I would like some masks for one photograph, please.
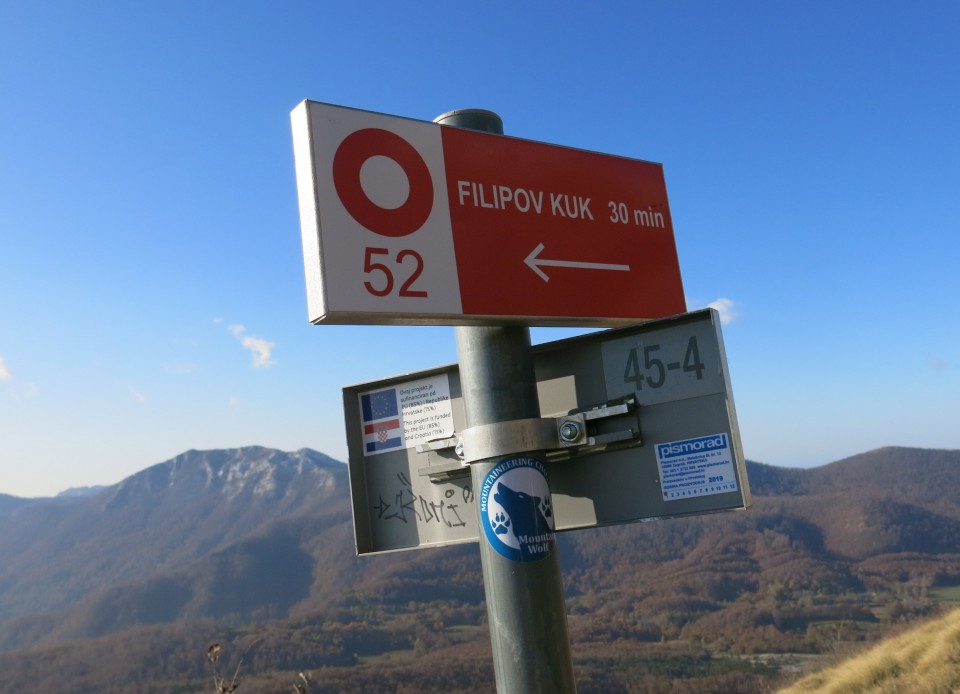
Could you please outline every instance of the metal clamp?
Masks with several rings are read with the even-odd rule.
[[[463,459],[467,464],[495,457],[540,450],[545,450],[556,446],[557,432],[556,425],[553,419],[543,418],[530,418],[471,427],[462,431]]]
[[[638,407],[634,396],[630,395],[621,399],[578,410],[572,411],[566,415],[557,417],[560,445],[547,450],[547,460],[553,462],[596,453],[615,448],[628,447],[642,445]],[[603,421],[609,419],[609,425]],[[619,426],[613,427],[614,422]],[[573,438],[575,433],[580,434]]]
[[[470,464],[491,458],[534,451],[545,451],[549,460],[567,459],[574,456],[604,450],[612,444],[640,445],[639,419],[635,417],[631,427],[597,434],[595,423],[599,420],[627,415],[636,411],[637,405],[633,395],[622,399],[553,417],[522,419],[466,428],[460,435],[426,442],[415,447],[419,453],[434,452],[449,461],[420,467],[419,474],[438,482],[467,474]]]

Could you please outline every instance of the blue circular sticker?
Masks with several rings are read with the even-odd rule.
[[[542,462],[532,457],[519,457],[506,460],[495,466],[485,477],[480,492],[480,514],[485,536],[490,544],[499,554],[513,561],[528,562],[545,558],[555,547],[555,526],[546,468]]]

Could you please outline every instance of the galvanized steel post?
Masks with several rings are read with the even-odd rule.
[[[497,551],[483,529],[491,520],[485,517],[482,504],[478,503],[481,515],[480,550],[497,688],[500,693],[533,694],[562,694],[576,691],[571,658],[563,590],[555,538],[538,545],[551,547],[544,555],[534,559],[515,560]],[[468,428],[540,416],[535,374],[528,328],[523,326],[457,326],[456,331],[460,379]],[[500,134],[504,131],[500,117],[490,111],[467,109],[448,112],[435,119],[439,124]],[[471,478],[475,494],[480,498],[484,483],[491,492],[496,488],[490,483],[505,466],[501,464],[519,457],[508,455],[483,459],[471,464]],[[544,451],[525,451],[522,458],[544,461]]]

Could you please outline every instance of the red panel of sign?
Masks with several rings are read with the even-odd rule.
[[[684,313],[685,304],[663,174],[661,165],[453,128],[443,128],[442,135],[451,220],[464,314],[499,315],[507,305],[513,314],[536,316],[586,316],[646,319]]]

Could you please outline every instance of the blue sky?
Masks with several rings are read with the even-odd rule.
[[[884,445],[960,448],[960,8],[960,3],[725,2],[489,3],[482,14],[471,3],[173,2],[13,2],[0,9],[0,492],[37,497],[78,485],[109,484],[186,450],[259,444],[290,450],[306,446],[345,459],[340,387],[456,361],[452,327],[311,326],[307,319],[289,113],[304,98],[428,121],[453,108],[479,107],[499,112],[510,135],[663,163],[688,304],[692,309],[720,301],[729,314],[724,333],[745,452],[750,459],[789,467],[819,465]],[[566,336],[572,331],[535,329],[535,342]]]

